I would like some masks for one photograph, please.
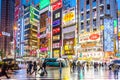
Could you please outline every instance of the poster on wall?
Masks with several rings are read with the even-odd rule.
[[[114,49],[114,33],[113,20],[111,18],[107,18],[105,19],[104,20],[104,51],[112,51],[113,53]]]
[[[63,27],[69,26],[73,24],[75,24],[75,18],[76,20],[75,15],[75,8],[71,8],[71,9],[64,11],[63,10],[62,23]]]

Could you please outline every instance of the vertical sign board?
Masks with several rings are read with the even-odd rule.
[[[118,42],[119,46],[118,47],[120,53],[120,15],[118,18]]]
[[[113,52],[114,50],[114,33],[113,20],[111,18],[108,18],[104,19],[104,50],[105,52],[109,51]]]
[[[54,11],[53,12],[53,17],[52,26],[53,30],[52,28],[53,32],[52,33],[53,39],[52,38],[53,45],[53,56],[55,57],[59,57],[60,55],[61,39],[61,22],[62,12],[62,8],[60,8]]]

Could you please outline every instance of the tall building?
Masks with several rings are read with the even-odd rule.
[[[15,4],[14,0],[0,0],[0,33],[1,31],[3,36],[0,37],[0,50],[2,50],[6,53],[10,53],[10,42],[12,42],[13,34],[13,30],[14,16],[14,2]],[[9,36],[5,35],[4,33],[7,33],[9,35],[11,36]]]
[[[115,31],[114,33],[113,20],[117,19],[117,5],[116,7],[117,3],[116,0],[80,0],[79,5],[79,21],[78,19],[79,23],[79,33],[78,37],[79,37],[78,45],[77,49],[78,47],[78,54],[84,56],[82,57],[87,57],[96,59],[100,59],[104,57],[102,56],[109,56],[109,57],[114,55],[114,42],[113,38]],[[111,33],[110,35],[107,35],[107,31]]]

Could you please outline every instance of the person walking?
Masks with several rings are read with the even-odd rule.
[[[47,76],[47,73],[48,75],[46,68],[46,66],[47,60],[45,60],[42,65],[43,69]]]
[[[6,70],[7,72],[8,67],[7,63],[4,62],[1,69],[0,76],[1,77],[2,76],[6,76],[7,79],[11,78],[8,76]]]
[[[43,70],[42,65],[42,61],[40,60],[38,64],[39,66],[39,67],[38,71]]]
[[[118,76],[119,70],[117,65],[115,65],[113,66],[114,78],[117,79],[118,79]]]
[[[31,60],[29,63],[28,61],[27,73],[27,74],[31,74],[32,69],[33,65]]]
[[[72,72],[72,61],[70,61],[69,64],[70,68],[70,72]]]
[[[72,64],[73,69],[73,73],[74,72],[76,68],[76,64],[75,59]]]
[[[80,68],[81,66],[80,61],[77,62],[77,66],[78,74],[80,72]]]
[[[37,66],[36,61],[34,61],[33,66],[33,72],[31,73],[32,75],[35,71],[35,75],[36,77],[37,70]]]

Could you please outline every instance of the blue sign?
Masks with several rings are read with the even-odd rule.
[[[52,26],[54,27],[60,25],[60,19],[53,21],[53,25]]]
[[[114,33],[113,20],[109,18],[105,18],[107,19],[104,19],[104,51],[112,51],[113,53],[114,49]]]
[[[63,10],[67,10],[68,9],[76,6],[76,0],[62,0],[63,6]]]

